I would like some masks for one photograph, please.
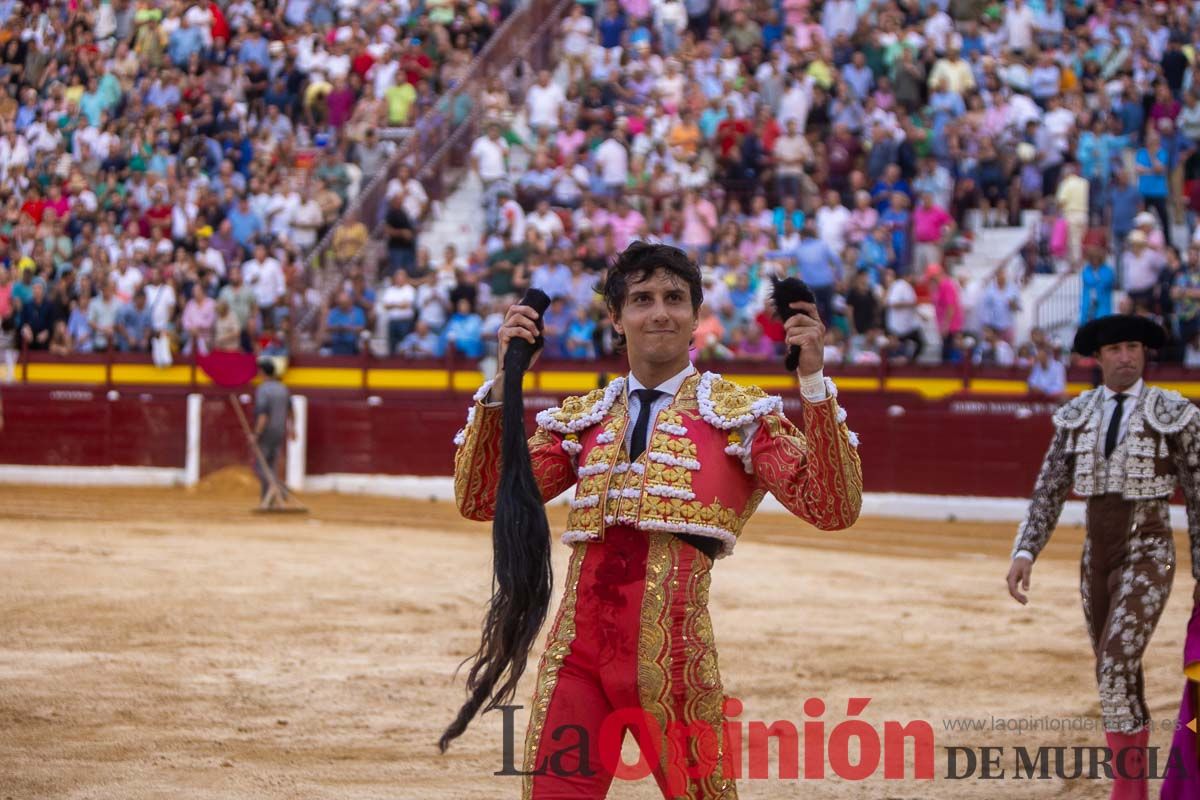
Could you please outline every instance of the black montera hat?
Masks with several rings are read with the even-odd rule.
[[[1098,318],[1086,324],[1077,331],[1073,345],[1073,351],[1085,356],[1093,356],[1102,346],[1129,341],[1139,341],[1149,348],[1158,349],[1164,346],[1166,337],[1164,329],[1152,319],[1132,314],[1118,314]]]

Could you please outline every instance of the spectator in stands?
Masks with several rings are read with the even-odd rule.
[[[29,301],[24,302],[20,314],[20,336],[27,347],[33,350],[45,350],[49,348],[50,334],[54,326],[54,308],[46,295],[46,284],[40,281],[33,283]]]
[[[194,282],[192,290],[192,296],[184,308],[181,322],[185,338],[184,353],[190,355],[195,351],[202,355],[206,355],[210,351],[216,317],[215,302],[205,293],[202,283]]]
[[[416,235],[414,223],[404,208],[404,194],[395,194],[390,199],[384,222],[384,231],[387,242],[388,263],[387,276],[401,269],[412,276],[414,270],[416,257]]]
[[[1063,363],[1053,356],[1052,348],[1047,344],[1043,344],[1037,347],[1035,361],[1032,367],[1027,383],[1030,394],[1054,400],[1060,400],[1066,395],[1066,369]]]
[[[483,357],[484,351],[482,336],[483,332],[482,318],[474,310],[471,301],[465,298],[461,298],[456,302],[455,311],[448,321],[443,333],[443,352],[451,346],[456,353],[470,359],[477,359]]]
[[[984,292],[979,315],[980,327],[993,329],[1001,339],[1011,345],[1014,341],[1014,316],[1020,308],[1020,290],[1009,282],[1007,269],[1001,268]]]
[[[389,355],[395,355],[398,348],[413,330],[415,322],[417,294],[416,289],[411,283],[407,272],[401,268],[392,274],[392,283],[382,294],[381,300],[384,310],[384,317],[387,323],[388,351]]]
[[[216,302],[215,312],[216,316],[214,326],[214,349],[218,351],[228,351],[235,352],[241,350],[241,339],[242,329],[237,316],[226,301],[220,300]]]
[[[1080,272],[1081,284],[1081,300],[1079,324],[1081,326],[1094,319],[1110,315],[1112,311],[1112,294],[1116,286],[1115,272],[1104,260],[1104,250],[1096,245],[1086,248],[1086,259]]]
[[[889,336],[900,348],[904,360],[914,362],[918,361],[925,347],[918,310],[917,294],[908,277],[896,274],[889,269],[885,274],[883,283],[885,291],[885,328]]]
[[[146,303],[146,293],[139,288],[134,294],[132,302],[122,307],[118,314],[114,333],[117,347],[121,352],[144,352],[148,351],[152,330],[152,318]]]
[[[111,282],[107,282],[102,286],[101,293],[98,297],[93,297],[89,308],[87,321],[92,333],[92,350],[98,352],[104,351],[116,346],[115,331],[118,317],[121,307],[121,302],[116,298],[114,286]]]
[[[1160,253],[1149,247],[1146,234],[1141,229],[1134,229],[1127,238],[1128,252],[1124,254],[1123,273],[1123,288],[1135,305],[1140,303],[1151,309],[1155,301],[1154,295],[1159,276],[1165,264],[1163,257]]]
[[[990,327],[985,327],[983,338],[976,347],[972,356],[972,363],[978,365],[1004,367],[1013,366],[1016,356],[1013,347],[1001,337],[998,331]],[[946,349],[953,349],[948,345]]]
[[[1200,245],[1193,244],[1189,248],[1185,269],[1175,276],[1170,291],[1170,298],[1174,306],[1174,315],[1177,341],[1190,347],[1200,333]]]
[[[226,303],[233,311],[238,319],[242,340],[242,350],[250,351],[250,342],[256,331],[255,323],[257,315],[256,300],[254,290],[244,283],[241,266],[230,268],[229,280],[227,284],[219,290],[217,299]]]
[[[437,357],[440,353],[440,343],[438,335],[424,319],[418,319],[414,328],[399,345],[399,353],[408,358],[420,359]]]
[[[919,203],[912,213],[912,223],[914,244],[913,257],[913,270],[923,272],[928,264],[940,264],[943,259],[943,244],[954,229],[954,221],[950,214],[943,208],[934,204],[933,195],[927,192],[920,195]]]
[[[358,355],[360,339],[367,326],[366,316],[361,307],[354,304],[350,292],[343,290],[338,293],[336,304],[327,314],[325,328],[327,335],[326,347],[332,355]]]
[[[964,317],[958,282],[945,271],[940,264],[929,264],[925,271],[924,276],[933,300],[939,333],[942,338],[943,358],[945,362],[947,353],[952,350],[952,338],[962,334],[964,325]]]

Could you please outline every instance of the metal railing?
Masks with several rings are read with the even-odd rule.
[[[1080,307],[1082,295],[1082,281],[1078,269],[1073,267],[1070,271],[1065,272],[1058,276],[1051,287],[1036,302],[1034,310],[1034,325],[1051,335],[1064,328],[1078,326]]]
[[[487,82],[516,60],[523,59],[534,69],[548,65],[558,23],[573,0],[530,0],[509,17],[491,37],[469,66],[465,77],[459,84],[439,98],[412,127],[412,133],[382,171],[374,176],[311,252],[307,264],[313,270],[332,267],[332,244],[335,233],[342,226],[362,222],[374,236],[382,220],[387,183],[396,175],[401,165],[406,163],[414,167],[414,173],[423,183],[431,201],[444,199],[447,188],[444,166],[447,158],[452,156],[451,165],[461,164],[481,118],[478,99]]]

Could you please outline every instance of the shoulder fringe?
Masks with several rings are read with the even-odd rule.
[[[1144,408],[1145,419],[1148,425],[1161,434],[1170,435],[1178,433],[1192,421],[1200,409],[1176,391],[1163,389],[1158,387],[1150,387]]]
[[[575,433],[599,423],[604,417],[624,388],[625,378],[615,378],[604,390],[596,389],[582,397],[572,397],[565,400],[563,405],[546,409],[536,415],[536,421],[542,428],[562,434]]]
[[[757,387],[746,387],[724,379],[718,373],[706,372],[701,376],[697,389],[697,400],[701,417],[716,428],[727,430],[742,427],[768,414],[783,413],[782,399],[778,396],[767,394]],[[721,413],[717,409],[718,398],[721,404]]]
[[[1079,428],[1089,419],[1094,402],[1103,394],[1102,388],[1096,388],[1085,392],[1065,404],[1054,413],[1052,421],[1056,428],[1071,430]]]

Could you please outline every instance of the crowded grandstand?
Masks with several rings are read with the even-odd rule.
[[[1200,366],[1200,149],[1200,69],[1194,44],[1200,31],[1200,4],[1080,1],[640,0],[547,3],[517,31],[515,21],[531,9],[502,2],[294,0],[0,2],[0,351],[55,353],[144,352],[161,364],[219,350],[429,359],[488,357],[504,310],[531,285],[554,298],[544,318],[548,358],[593,359],[613,354],[612,325],[594,288],[615,256],[636,238],[677,245],[702,264],[706,300],[693,346],[699,359],[773,360],[781,351],[782,327],[767,304],[771,276],[798,275],[812,288],[827,329],[828,364],[947,363],[1028,369],[1030,389],[1054,397],[1065,392],[1066,346],[1076,325],[1119,310],[1154,316],[1171,332],[1160,359]],[[509,44],[515,58],[492,72],[491,50],[521,35],[544,44],[536,55]]]

